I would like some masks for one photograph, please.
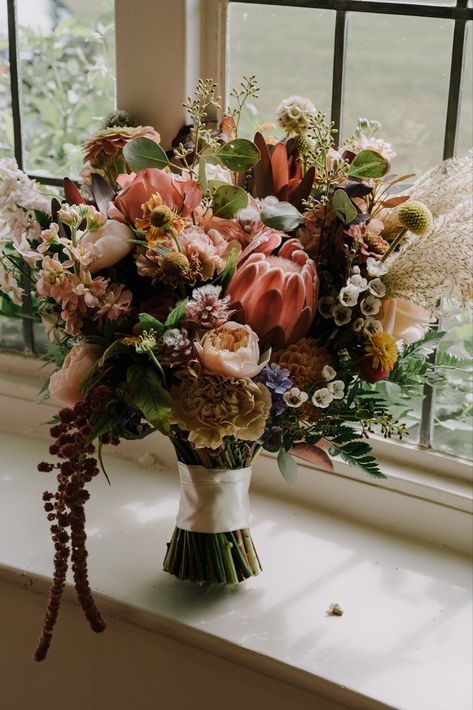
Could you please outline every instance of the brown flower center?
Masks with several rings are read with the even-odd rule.
[[[159,228],[165,227],[167,225],[172,221],[173,214],[170,208],[165,205],[161,205],[153,209],[150,215],[150,222],[154,227]]]

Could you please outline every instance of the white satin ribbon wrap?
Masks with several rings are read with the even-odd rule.
[[[179,472],[181,485],[179,510],[176,524],[178,528],[189,531],[207,533],[227,532],[249,527],[249,497],[248,492],[251,475],[251,467],[236,469],[208,469],[202,466],[193,465],[189,466],[179,462]]]

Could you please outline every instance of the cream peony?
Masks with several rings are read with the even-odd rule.
[[[82,380],[105,351],[101,346],[93,345],[86,343],[81,343],[72,347],[65,359],[61,369],[56,372],[51,376],[49,384],[49,392],[51,396],[67,405],[72,406],[81,400],[80,384]]]
[[[89,270],[92,274],[116,264],[128,255],[133,247],[132,241],[135,237],[133,231],[126,225],[116,220],[110,219],[103,226],[98,229],[86,232],[80,241],[80,246],[89,245],[93,245],[94,261],[89,265]]]
[[[393,336],[395,340],[403,340],[404,343],[411,344],[420,340],[424,337],[426,330],[426,326],[429,322],[429,315],[427,311],[421,307],[409,301],[398,298],[386,299],[383,303],[383,308],[380,315],[382,319],[383,330]]]
[[[269,360],[271,349],[267,351],[262,359],[260,358],[259,339],[255,332],[247,325],[242,325],[233,321],[229,321],[223,325],[206,333],[200,342],[194,344],[202,365],[209,371],[229,377],[253,377],[260,372]]]

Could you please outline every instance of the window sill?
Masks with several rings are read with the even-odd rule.
[[[309,464],[299,462],[299,478],[295,488],[289,488],[278,472],[273,456],[265,454],[259,458],[252,488],[257,492],[287,502],[319,508],[398,534],[407,535],[455,550],[471,553],[473,549],[472,523],[473,503],[471,484],[473,469],[470,463],[436,452],[429,452],[408,444],[400,445],[379,440],[373,443],[387,480],[375,480],[337,460],[333,474],[322,471]],[[39,388],[48,371],[35,359],[9,353],[0,353],[0,430],[48,440],[48,427],[43,425],[57,408],[51,400],[37,405]],[[146,466],[157,465],[163,469],[174,470],[174,453],[168,441],[156,434],[140,442],[123,442],[116,452],[119,456]]]
[[[105,614],[156,634],[156,644],[160,635],[220,657],[321,698],[353,708],[415,708],[419,710],[442,710],[450,706],[463,710],[472,707],[464,679],[470,678],[471,608],[470,570],[467,556],[431,546],[311,507],[310,501],[278,500],[256,487],[252,494],[252,531],[265,572],[234,589],[208,589],[180,582],[161,571],[160,561],[174,524],[177,505],[177,478],[169,467],[157,469],[110,456],[107,464],[113,479],[111,488],[102,476],[93,483],[93,495],[88,507],[88,520],[90,576]],[[3,455],[0,467],[0,512],[5,532],[0,541],[0,580],[45,595],[51,570],[51,553],[47,523],[40,502],[46,479],[33,471],[36,461],[44,457],[44,443],[34,439],[2,434],[0,440]],[[67,641],[55,646],[50,660],[75,652]],[[344,609],[343,617],[328,617],[325,611],[335,601]],[[98,640],[91,633],[87,642],[92,647]],[[68,588],[66,596],[73,601],[73,591]],[[268,475],[260,469],[255,478]]]

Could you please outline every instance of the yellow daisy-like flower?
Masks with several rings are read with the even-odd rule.
[[[139,339],[137,336],[126,336],[121,339],[121,343],[127,346],[135,346]]]
[[[369,342],[365,347],[366,354],[372,358],[372,367],[376,370],[381,370],[384,372],[389,372],[393,369],[398,357],[398,353],[394,336],[382,331],[373,333],[369,338]]]
[[[143,212],[143,217],[135,219],[135,224],[136,228],[143,232],[150,246],[152,247],[159,243],[165,242],[183,231],[186,225],[186,220],[181,217],[169,207],[165,205],[159,193],[154,193],[147,201],[140,206]]]

